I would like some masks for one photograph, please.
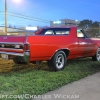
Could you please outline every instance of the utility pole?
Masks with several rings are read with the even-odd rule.
[[[5,14],[4,12],[5,18],[5,35],[7,35],[7,0],[5,0],[4,4],[5,2]]]

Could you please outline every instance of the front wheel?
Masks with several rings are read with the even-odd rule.
[[[56,52],[54,56],[53,56],[51,60],[48,61],[48,65],[51,67],[53,67],[55,71],[59,71],[64,69],[66,64],[67,59],[66,56],[65,52],[61,51],[57,51],[59,52]]]
[[[100,49],[99,47],[95,54],[92,58],[93,61],[100,61]]]

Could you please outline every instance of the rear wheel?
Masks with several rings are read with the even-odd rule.
[[[59,51],[57,52],[56,52],[54,56],[53,56],[51,60],[48,61],[48,65],[53,68],[54,68],[55,71],[63,70],[65,67],[67,59],[66,61],[66,55],[64,51]]]
[[[92,58],[93,61],[100,61],[100,49],[99,47],[95,54]]]

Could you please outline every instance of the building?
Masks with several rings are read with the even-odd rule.
[[[9,32],[13,32],[16,31],[17,33],[18,29],[19,28],[13,28],[7,27],[8,34],[9,36]],[[5,32],[5,27],[4,26],[0,26],[0,35],[6,35]]]
[[[33,35],[36,30],[38,30],[38,27],[27,27],[15,28],[7,27],[7,35]],[[6,35],[5,32],[5,27],[4,26],[0,26],[0,35]]]
[[[62,19],[58,21],[50,21],[50,26],[52,27],[59,26],[57,27],[62,26],[79,26],[77,25],[81,22],[77,20],[66,19]]]

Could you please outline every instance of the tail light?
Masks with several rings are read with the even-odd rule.
[[[30,45],[28,44],[24,44],[24,50],[26,51],[30,51]]]

